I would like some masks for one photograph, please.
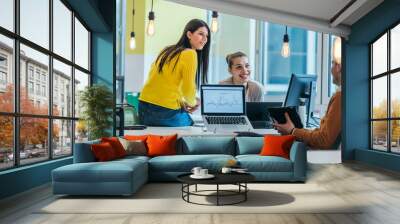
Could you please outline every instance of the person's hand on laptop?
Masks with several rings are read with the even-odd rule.
[[[274,118],[274,122],[273,125],[276,130],[283,135],[287,135],[292,134],[293,131],[295,127],[291,119],[290,118],[289,114],[286,111],[285,113],[286,123],[282,124],[279,124]]]

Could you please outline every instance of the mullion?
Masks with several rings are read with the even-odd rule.
[[[53,115],[53,84],[53,70],[54,72],[53,63],[53,58],[50,54],[49,57],[49,62],[48,81],[49,85],[48,87],[49,95],[48,93],[49,101],[48,99],[49,108],[48,112],[50,116]],[[49,2],[49,52],[53,52],[53,21],[53,0],[48,0]],[[48,157],[51,161],[53,158],[53,119],[49,116],[48,123],[48,150],[49,154]]]
[[[391,73],[389,72],[387,76],[387,114],[388,118],[391,118]],[[391,57],[390,58],[391,46],[391,39],[390,34],[391,36],[390,28],[387,33],[387,47],[388,45],[387,52],[387,71],[390,71]],[[389,120],[387,123],[388,147],[388,152],[391,152],[391,123]]]
[[[18,38],[14,38],[14,65],[13,63],[14,69],[14,113],[20,113],[19,101],[20,103],[20,43]],[[13,133],[14,147],[13,151],[14,153],[14,167],[18,167],[20,164],[20,156],[19,152],[20,144],[20,118],[13,116],[14,126],[14,135]],[[20,0],[14,0],[14,31],[18,36],[20,32]]]

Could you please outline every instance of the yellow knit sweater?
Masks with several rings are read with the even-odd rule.
[[[182,101],[192,106],[196,105],[196,84],[195,84],[197,65],[197,54],[195,50],[190,49],[186,49],[168,63],[165,63],[161,74],[158,70],[158,63],[154,62],[151,67],[148,79],[141,92],[139,100],[174,110],[181,108]]]

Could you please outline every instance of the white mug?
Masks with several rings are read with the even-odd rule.
[[[200,171],[202,170],[202,167],[196,167],[192,168],[191,172],[195,175],[199,176],[200,175],[201,175]]]
[[[222,167],[222,168],[221,172],[224,173],[229,173],[233,170],[231,168],[227,167]]]
[[[208,174],[208,169],[201,169],[200,172],[200,176],[207,176]]]

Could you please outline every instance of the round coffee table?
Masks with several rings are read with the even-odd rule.
[[[188,174],[183,174],[178,176],[176,179],[182,183],[182,189],[181,187],[182,195],[182,199],[187,202],[190,203],[202,205],[217,205],[217,206],[238,204],[247,200],[247,193],[249,190],[246,184],[255,180],[255,178],[253,175],[246,173],[231,173],[225,174],[219,173],[213,174],[215,177],[211,179],[194,179],[190,177],[191,173]],[[190,196],[216,197],[216,204],[207,204],[197,203],[190,200]],[[239,200],[229,203],[220,203],[221,197],[231,197],[234,196],[241,196]],[[196,186],[199,185],[216,185],[216,190],[198,190]],[[237,190],[228,190],[220,189],[220,185],[234,185],[238,186]],[[195,190],[190,192],[190,186],[195,185]],[[217,194],[206,194],[204,193],[214,192]]]

